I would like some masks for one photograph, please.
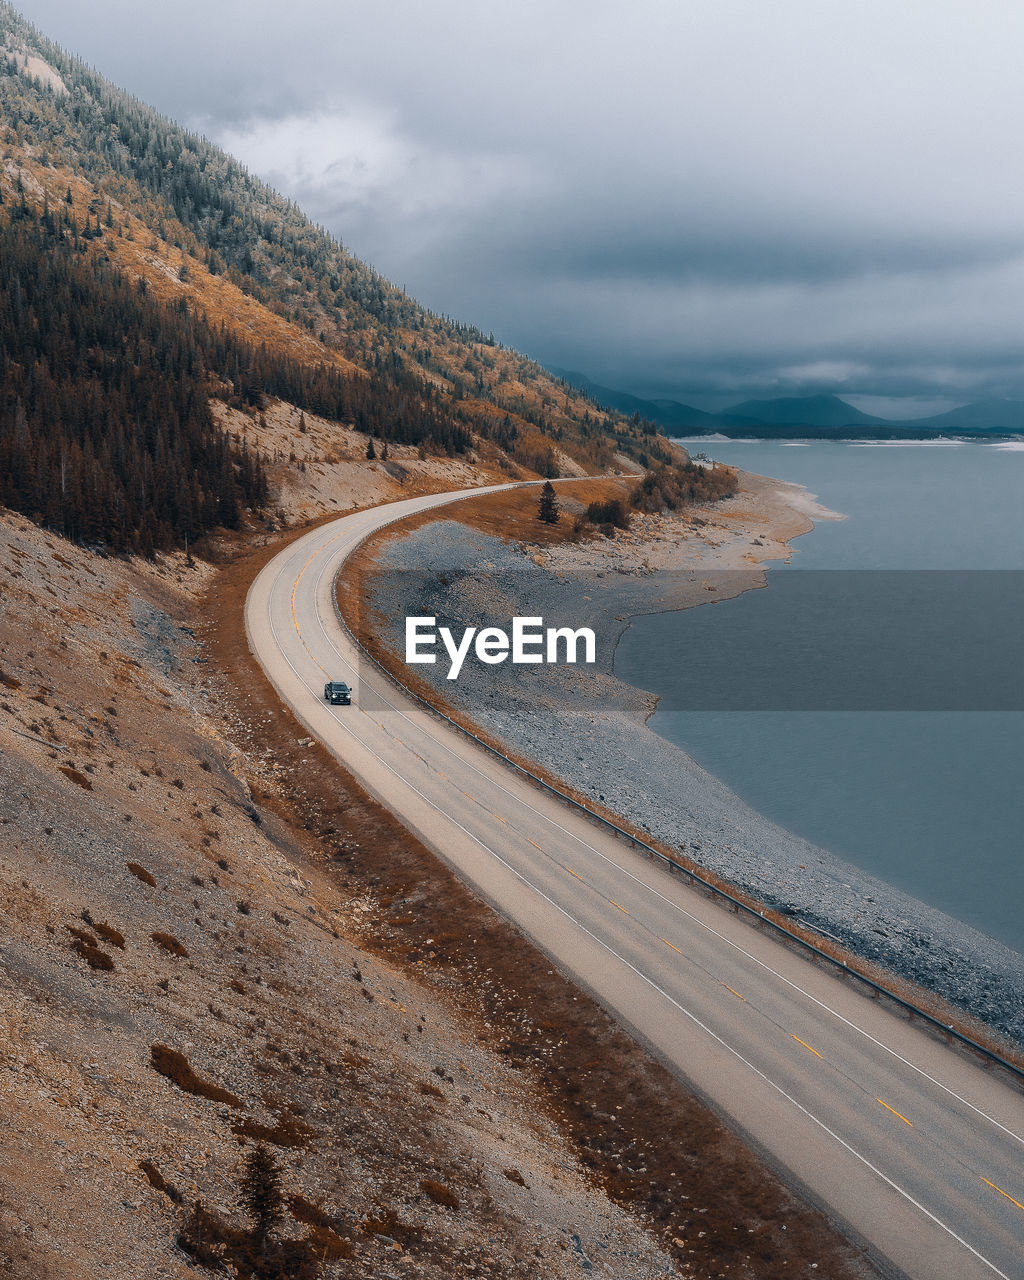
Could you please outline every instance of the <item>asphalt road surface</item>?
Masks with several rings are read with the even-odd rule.
[[[811,963],[632,850],[626,842],[535,786],[397,688],[361,656],[338,619],[332,586],[342,561],[368,534],[389,521],[469,494],[420,497],[346,516],[302,536],[267,565],[250,589],[245,612],[249,643],[285,704],[364,786],[656,1054],[842,1225],[886,1271],[922,1280],[1024,1279],[1024,1094],[1018,1086],[869,998],[860,987]],[[329,707],[321,698],[326,679],[344,680],[354,687],[353,706]]]

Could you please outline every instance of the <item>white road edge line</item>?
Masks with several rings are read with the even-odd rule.
[[[380,756],[366,742],[360,742],[363,749],[429,806],[454,825],[514,876],[661,996],[822,1130],[896,1192],[980,1261],[1002,1280],[1012,1280],[995,1265],[806,1108],[644,973],[617,952],[530,881],[508,862],[450,815],[446,813]],[[281,644],[268,601],[267,620],[280,652],[302,686],[315,697],[317,693],[305,680],[291,661]],[[358,743],[358,738],[339,716],[334,721]]]
[[[671,899],[583,839],[540,811],[530,806],[531,811],[540,819],[657,897],[669,907],[744,956],[755,964],[922,1077],[942,1091],[1022,1145],[1024,1138],[889,1046],[759,958]],[[466,757],[458,756],[459,761],[518,804],[522,803],[498,781],[488,776]],[[325,628],[321,615],[316,611],[317,620],[324,639],[343,663],[350,666]],[[383,704],[413,727],[417,728],[401,709],[380,695]],[[328,566],[329,560],[321,569],[314,587],[315,597]],[[299,580],[305,574],[305,566],[299,575]],[[327,542],[321,550],[325,550],[332,544]]]

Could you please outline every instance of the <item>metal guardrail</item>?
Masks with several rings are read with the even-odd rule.
[[[729,903],[736,914],[743,912],[802,950],[829,963],[841,973],[852,977],[872,991],[876,997],[884,997],[944,1036],[977,1054],[989,1065],[999,1066],[1024,1085],[1024,1069],[924,1010],[798,935],[765,914],[763,909],[754,908],[670,856],[531,771],[442,711],[398,680],[366,647],[356,635],[342,614],[337,600],[336,575],[331,589],[336,617],[360,653],[395,687],[517,772],[555,797],[643,851],[673,872],[682,874],[717,898]],[[409,517],[403,515],[378,526],[375,533]],[[525,482],[511,487],[523,487],[541,482]]]

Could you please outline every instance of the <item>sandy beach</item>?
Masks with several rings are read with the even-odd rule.
[[[724,502],[690,509],[685,515],[640,516],[614,538],[539,548],[525,542],[501,540],[448,517],[391,539],[378,549],[371,596],[389,646],[399,651],[401,621],[430,599],[430,612],[451,627],[493,625],[517,615],[542,615],[548,625],[592,626],[599,640],[595,667],[467,665],[457,682],[444,680],[444,666],[417,668],[447,699],[489,734],[731,884],[899,976],[921,985],[1021,1045],[1024,1039],[1024,956],[781,828],[751,808],[683,751],[646,727],[657,701],[652,694],[622,682],[614,674],[615,649],[632,616],[689,607],[766,586],[766,566],[794,555],[793,540],[812,529],[816,520],[843,518],[823,508],[801,487],[742,473],[740,494]]]

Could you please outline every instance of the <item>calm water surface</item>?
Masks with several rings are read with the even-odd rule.
[[[787,828],[1024,952],[1024,712],[999,710],[681,711],[689,643],[686,613],[638,618],[622,639],[615,661],[620,677],[663,696],[650,727],[687,751],[758,810]],[[768,589],[701,611],[710,626],[753,625],[782,606],[782,590],[770,601],[772,576],[804,569],[966,570],[987,569],[1024,570],[1024,449],[986,445],[860,445],[851,443],[701,442],[690,445],[747,470],[800,483],[847,520],[821,523],[795,543],[791,567],[771,570]]]

